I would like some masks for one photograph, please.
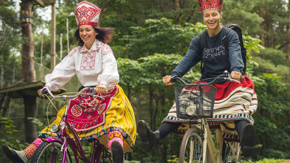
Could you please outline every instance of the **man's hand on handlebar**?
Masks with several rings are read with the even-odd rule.
[[[166,85],[172,85],[175,83],[170,82],[170,81],[172,77],[169,75],[165,75],[167,76],[163,77],[163,83]]]
[[[243,77],[241,73],[236,71],[232,71],[231,74],[231,78],[239,81],[243,81],[245,79],[244,75]]]
[[[95,92],[99,94],[103,94],[106,93],[106,87],[102,86],[96,86],[95,88]]]

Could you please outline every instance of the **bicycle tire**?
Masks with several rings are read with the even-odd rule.
[[[194,128],[191,128],[187,130],[187,131],[184,135],[182,141],[180,149],[179,158],[179,163],[185,163],[183,162],[192,163],[200,163],[202,162],[203,150],[202,143],[202,139],[199,135],[203,133],[198,129]],[[210,158],[208,150],[207,151],[207,159],[206,163],[208,163],[210,162]],[[189,150],[188,148],[189,146]]]
[[[227,142],[226,145],[226,155],[225,160],[222,161],[225,163],[232,163],[241,162],[241,155],[240,144],[236,142]],[[238,160],[236,161],[232,152],[230,148],[228,143],[230,143],[232,147],[235,154],[236,156],[238,153]]]
[[[31,163],[49,163],[49,160],[52,155],[51,154],[56,151],[56,153],[53,153],[53,161],[51,162],[55,162],[57,163],[61,162],[63,157],[62,156],[62,152],[60,151],[61,149],[62,143],[55,141],[51,142],[43,142],[37,149],[34,154],[32,158]],[[72,163],[70,154],[68,150],[67,151],[66,163]],[[48,153],[48,154],[46,153],[47,151]],[[54,149],[56,150],[53,150]]]

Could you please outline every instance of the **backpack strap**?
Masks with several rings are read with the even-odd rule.
[[[227,51],[228,51],[228,39],[227,35],[228,33],[231,29],[227,27],[223,27],[225,28],[222,39],[223,44]]]

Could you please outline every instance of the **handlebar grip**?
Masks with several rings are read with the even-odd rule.
[[[240,81],[244,81],[245,80],[245,76],[241,76]]]
[[[41,98],[45,98],[45,94],[46,95],[49,93],[47,88],[43,88],[45,89],[42,89],[41,94]]]
[[[170,80],[171,83],[176,83],[177,81],[176,77],[174,75]]]

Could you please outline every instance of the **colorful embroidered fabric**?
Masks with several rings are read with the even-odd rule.
[[[104,98],[96,97],[92,97],[88,95],[91,91],[88,90],[74,99],[70,100],[70,105],[67,113],[68,117],[68,121],[73,128],[77,131],[85,131],[93,129],[104,124],[105,123],[105,119],[106,111],[110,106],[113,98],[117,91],[117,87],[115,85],[115,87],[109,90],[108,93],[100,95]],[[94,95],[98,95],[97,93]]]
[[[99,19],[101,12],[101,10],[95,5],[89,2],[85,1],[84,1],[80,3],[76,6],[75,13],[74,12],[76,20],[78,26],[85,25],[89,25],[96,26],[97,28]]]
[[[124,152],[132,152],[135,144],[136,136],[136,124],[134,112],[132,107],[128,99],[123,90],[120,86],[117,86],[117,92],[113,99],[109,109],[106,112],[105,120],[105,124],[93,129],[86,131],[82,131],[76,132],[82,142],[83,141],[93,139],[97,139],[104,145],[108,148],[108,141],[107,134],[113,131],[117,131],[122,134],[123,139],[123,146]],[[50,125],[44,129],[41,133],[39,137],[42,138],[46,138],[50,136],[58,136],[54,133],[50,133]],[[51,124],[59,124],[62,118],[62,116],[65,110],[65,106],[58,112],[56,120]],[[73,138],[73,134],[66,128],[66,132]]]
[[[111,151],[111,144],[114,142],[112,141],[116,141],[119,142],[122,147],[123,147],[123,138],[122,134],[118,131],[112,131],[111,133],[110,131],[107,135],[108,143],[108,147]]]
[[[223,0],[197,0],[201,11],[202,12],[206,10],[214,9],[217,10],[221,11],[223,6]]]
[[[24,150],[25,153],[29,161],[33,156],[33,155],[35,152],[37,148],[37,146],[36,145],[32,143],[33,144],[31,144],[25,149]]]

